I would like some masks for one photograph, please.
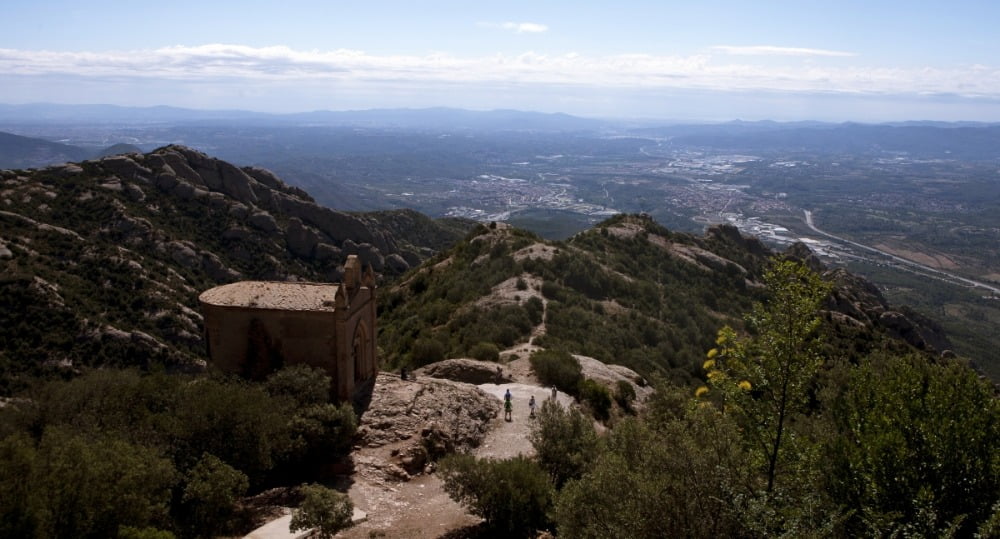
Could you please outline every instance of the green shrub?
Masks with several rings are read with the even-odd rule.
[[[484,342],[480,342],[471,348],[469,354],[472,358],[483,361],[491,361],[495,362],[499,360],[499,350],[497,346],[492,343]]]
[[[419,338],[413,344],[410,354],[412,366],[418,367],[443,360],[445,357],[445,347],[440,341],[430,338]]]
[[[547,386],[554,386],[564,392],[574,395],[578,394],[578,387],[582,379],[582,369],[578,361],[567,352],[559,350],[541,350],[531,355],[530,362],[533,370],[541,383]]]
[[[357,417],[350,403],[333,404],[323,403],[300,409],[289,422],[290,449],[288,461],[295,466],[308,468],[313,465],[321,465],[331,457],[348,452],[357,429]]]
[[[244,494],[250,485],[247,476],[211,454],[205,453],[193,468],[188,472],[182,498],[185,524],[196,535],[215,536],[227,528],[234,512],[236,500]]]
[[[610,416],[610,411],[612,400],[610,391],[603,385],[591,379],[585,379],[580,382],[579,394],[581,399],[585,401],[590,407],[593,412],[595,417],[601,420],[607,420]]]
[[[547,515],[553,503],[554,490],[545,471],[535,462],[522,456],[506,460],[477,459],[471,455],[456,454],[441,460],[439,470],[446,491],[452,499],[466,507],[474,514],[483,517],[491,530],[518,536],[534,536],[533,531],[544,529],[549,523]]]
[[[301,364],[283,368],[268,377],[265,387],[270,395],[291,397],[301,406],[325,403],[329,401],[329,395],[331,384],[331,378],[321,369]]]
[[[544,305],[541,299],[536,296],[533,296],[525,302],[523,306],[532,324],[537,325],[543,321]]]
[[[619,380],[617,384],[614,396],[615,400],[622,409],[628,412],[633,412],[632,404],[636,397],[636,394],[632,384],[625,380]]]
[[[293,532],[314,529],[318,532],[318,536],[324,539],[332,538],[336,533],[350,526],[352,522],[353,510],[353,504],[347,495],[320,485],[313,484],[301,487],[304,497],[302,504],[294,514],[288,530]]]
[[[598,454],[598,440],[592,420],[584,416],[577,409],[567,409],[554,400],[548,399],[543,402],[529,436],[539,463],[549,474],[558,489],[567,481],[579,478],[589,467]]]
[[[546,280],[542,283],[541,292],[546,299],[557,301],[564,301],[566,298],[566,293],[563,288],[554,282]]]

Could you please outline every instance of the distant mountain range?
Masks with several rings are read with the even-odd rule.
[[[439,130],[589,131],[601,128],[606,122],[558,113],[545,113],[511,110],[475,111],[451,108],[401,109],[378,109],[351,111],[318,111],[282,114],[276,114],[237,110],[196,110],[165,106],[145,107],[124,107],[112,105],[69,105],[37,103],[18,105],[0,105],[0,125],[35,124],[179,124],[224,122],[230,124],[349,126]]]
[[[141,153],[140,148],[126,144],[117,144],[95,152],[81,147],[54,142],[43,139],[0,132],[0,169],[15,169],[36,168],[54,164],[77,161],[92,158],[131,153]]]

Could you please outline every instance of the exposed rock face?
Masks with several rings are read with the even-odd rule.
[[[298,256],[307,257],[313,256],[313,252],[319,240],[319,235],[314,229],[305,226],[299,218],[291,218],[285,232],[286,241],[289,249]]]
[[[721,240],[738,246],[755,256],[767,256],[771,250],[755,237],[749,236],[742,236],[737,227],[729,224],[722,224],[715,226],[709,227],[705,235],[710,238],[716,238]]]
[[[234,217],[246,220],[249,226],[268,233],[283,231],[289,251],[297,256],[325,261],[337,261],[346,255],[355,254],[379,273],[387,269],[401,273],[413,265],[393,239],[373,222],[361,216],[351,215],[320,206],[302,190],[285,184],[271,172],[255,167],[242,169],[194,150],[179,146],[168,146],[145,158],[145,168],[127,156],[108,158],[119,174],[152,178],[156,188],[184,199],[191,199],[221,193],[232,199],[228,211]],[[385,258],[397,254],[387,266]],[[330,247],[317,248],[324,244]],[[288,217],[284,220],[279,215]]]
[[[479,445],[489,430],[490,422],[499,414],[501,407],[500,401],[469,384],[425,377],[405,381],[391,374],[379,373],[375,384],[370,406],[362,415],[358,436],[361,445],[372,448],[391,446],[391,454],[397,458],[399,465],[408,475],[422,471],[426,463],[449,452],[466,451]]]
[[[826,305],[827,310],[841,313],[854,320],[860,325],[882,328],[891,336],[899,338],[918,349],[932,351],[950,349],[951,345],[943,331],[936,323],[906,308],[892,309],[879,290],[870,282],[843,269],[839,268],[823,274],[826,279],[836,284]]]
[[[617,390],[617,385],[623,381],[629,383],[635,392],[637,403],[642,403],[653,393],[654,389],[644,382],[643,377],[629,368],[619,365],[610,365],[586,356],[573,355],[581,365],[583,377],[594,380],[608,388],[614,395]]]
[[[784,254],[787,257],[799,261],[815,272],[823,272],[826,268],[822,262],[804,242],[796,242],[787,248]]]

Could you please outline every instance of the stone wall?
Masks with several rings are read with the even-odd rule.
[[[235,283],[207,291],[200,297],[210,360],[221,370],[259,381],[284,366],[303,364],[324,369],[332,378],[332,391],[339,400],[355,400],[357,390],[366,386],[377,375],[375,294],[373,281],[367,273],[363,278],[356,266],[348,270],[344,285],[308,285],[331,300],[320,309],[295,309],[261,308],[239,298],[240,286],[247,287],[265,285],[270,288],[303,286],[292,283]],[[226,301],[217,300],[229,293]]]

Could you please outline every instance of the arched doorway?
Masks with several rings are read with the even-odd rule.
[[[352,354],[354,366],[354,381],[356,382],[367,379],[370,375],[371,367],[368,334],[367,329],[363,323],[359,323],[356,328],[353,340],[352,350]]]

